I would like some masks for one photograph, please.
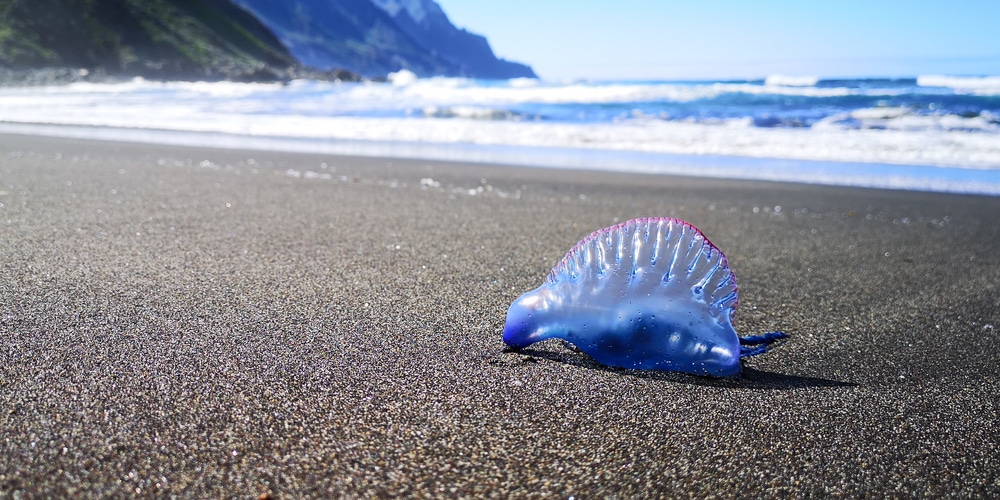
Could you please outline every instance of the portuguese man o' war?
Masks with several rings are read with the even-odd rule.
[[[541,286],[518,297],[509,308],[503,334],[504,343],[516,350],[546,339],[564,339],[602,364],[632,369],[673,371],[718,377],[736,376],[741,372],[741,359],[767,352],[775,341],[788,337],[782,332],[772,332],[756,336],[739,337],[731,324],[738,301],[736,280],[723,253],[691,224],[674,218],[645,218],[632,220],[594,232],[575,245],[549,274]]]

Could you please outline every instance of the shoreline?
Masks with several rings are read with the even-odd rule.
[[[408,160],[439,161],[563,170],[575,170],[630,174],[643,174],[722,179],[797,183],[809,185],[852,187],[909,191],[1000,196],[1000,170],[969,167],[921,165],[719,155],[682,154],[619,150],[491,144],[449,143],[255,136],[225,133],[96,126],[0,122],[0,135],[38,136],[65,139],[136,143],[152,146],[174,146],[255,151],[277,151],[295,154],[320,154]]]
[[[142,495],[314,497],[347,496],[621,496],[698,495],[775,497],[884,495],[997,496],[995,431],[1000,311],[995,269],[1000,268],[1000,197],[607,172],[0,135],[0,358],[1,494],[123,496]],[[742,336],[781,329],[792,336],[778,350],[748,361],[742,378],[731,380],[609,369],[555,342],[540,343],[521,354],[504,353],[501,332],[506,308],[519,293],[537,286],[568,249],[591,231],[638,216],[673,216],[693,223],[725,253],[740,285],[736,327]]]

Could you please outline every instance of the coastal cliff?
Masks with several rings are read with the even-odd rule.
[[[407,69],[420,76],[451,76],[485,78],[536,77],[529,66],[497,58],[484,37],[456,28],[433,0],[291,0],[280,2],[269,0],[233,0],[248,9],[275,32],[292,54],[305,64],[322,69],[343,68],[369,76],[383,76],[387,73]]]
[[[438,57],[452,62],[458,66],[457,76],[470,76],[480,78],[513,78],[520,77],[537,78],[533,70],[527,65],[498,58],[485,37],[454,26],[441,7],[432,0],[371,0],[392,18],[401,30]]]
[[[484,37],[454,27],[436,2],[424,0],[169,0],[0,0],[0,83],[11,85],[57,83],[66,81],[119,79],[137,76],[161,80],[204,80],[271,81],[301,78],[354,80],[385,77],[387,73],[407,69],[420,76],[457,76],[483,78],[535,77],[530,67],[496,58]]]

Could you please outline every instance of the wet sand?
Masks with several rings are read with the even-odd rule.
[[[722,180],[63,140],[6,135],[0,143],[0,497],[179,495],[191,497],[484,496],[607,497],[1000,496],[1000,378],[1000,251],[1000,198]],[[631,217],[676,216],[697,226],[726,253],[741,286],[736,328],[742,335],[782,329],[793,337],[776,351],[748,361],[742,378],[729,380],[605,368],[551,340],[518,353],[504,353],[501,334],[506,308],[517,295],[538,285],[564,253],[589,232]]]

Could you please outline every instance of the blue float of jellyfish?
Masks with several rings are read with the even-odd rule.
[[[520,349],[539,341],[555,338],[568,341],[602,364],[633,369],[672,371],[719,377],[731,377],[741,373],[741,359],[767,352],[775,341],[788,337],[782,332],[772,332],[756,336],[739,337],[732,326],[737,301],[737,283],[724,254],[691,224],[674,218],[646,218],[632,220],[594,232],[575,245],[549,274],[542,286],[519,296],[509,308],[502,338],[510,348]]]

